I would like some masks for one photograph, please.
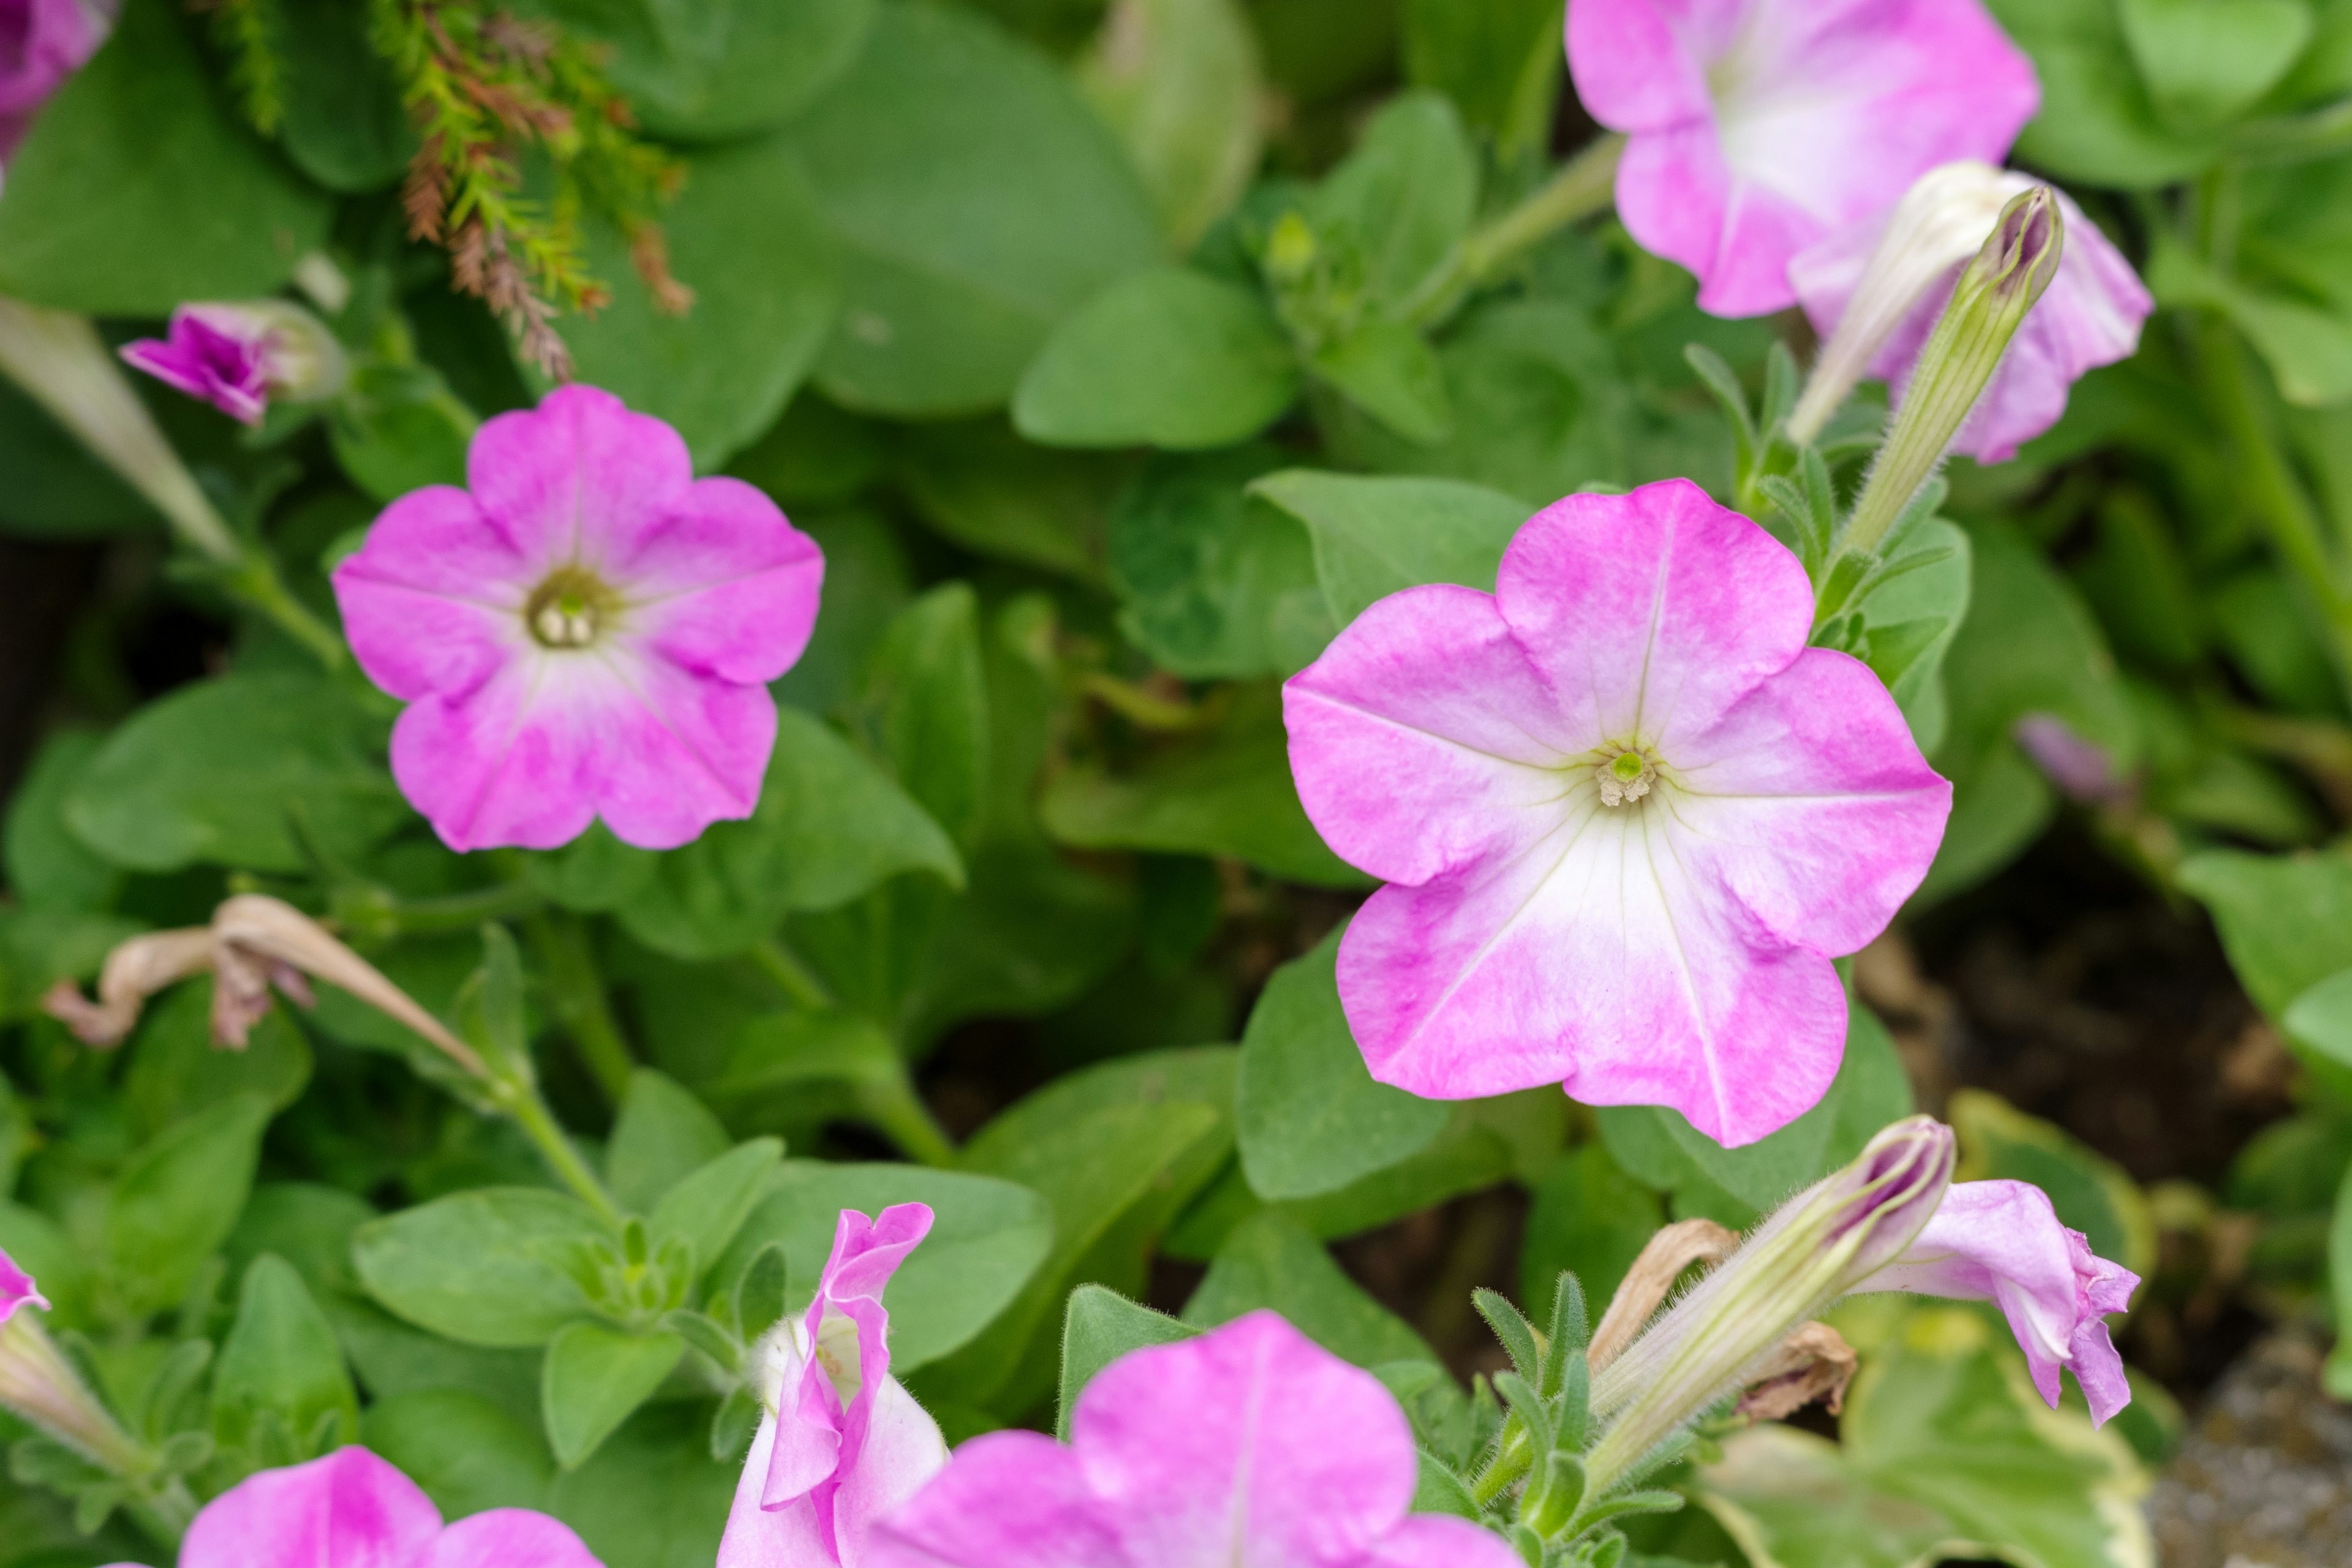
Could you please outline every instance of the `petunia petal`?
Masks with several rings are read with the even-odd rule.
[[[612,557],[627,555],[674,509],[685,503],[692,478],[690,458],[682,437],[658,418],[629,412],[616,396],[593,387],[572,384],[549,394],[536,408],[502,414],[483,424],[467,451],[468,489],[480,506],[531,568],[533,579],[557,565],[578,563],[601,573]]]
[[[337,565],[331,576],[349,642],[362,670],[386,692],[411,702],[435,692],[461,697],[487,679],[529,641],[520,616],[530,585],[522,580],[528,565],[487,521],[466,491],[432,486],[402,497],[379,515],[362,547]]]
[[[692,841],[715,821],[747,818],[756,807],[778,726],[774,700],[765,688],[698,678],[661,658],[636,657],[624,647],[598,658],[602,669],[592,685],[582,676],[578,721],[591,736],[584,778],[602,820],[625,843],[662,850]]]
[[[1523,1568],[1523,1560],[1495,1534],[1465,1520],[1436,1515],[1414,1515],[1401,1522],[1350,1568]]]
[[[1675,784],[1659,790],[1655,804],[1676,837],[1677,852],[1696,876],[1730,890],[1780,940],[1832,956],[1857,951],[1877,936],[1924,878],[1939,845],[1950,807],[1951,785],[1927,767],[1894,699],[1868,667],[1843,653],[1810,647],[1706,731],[1676,748]]]
[[[1547,828],[1565,788],[1559,768],[1565,754],[1587,752],[1601,739],[1597,731],[1572,733],[1561,721],[1561,705],[1512,637],[1490,595],[1462,587],[1433,585],[1407,589],[1370,605],[1310,667],[1286,683],[1284,703],[1294,775],[1307,813],[1333,850],[1357,867],[1386,880],[1414,884],[1517,846]]]
[[[879,1524],[868,1547],[870,1568],[1147,1568],[1128,1554],[1088,1484],[1076,1452],[1038,1433],[1009,1429],[982,1435],[959,1447],[953,1465]]]
[[[0,1324],[5,1324],[22,1308],[28,1306],[47,1310],[51,1304],[38,1289],[34,1277],[18,1266],[4,1250],[0,1250]]]
[[[1406,1513],[1416,1483],[1418,1460],[1404,1416],[1378,1380],[1324,1351],[1271,1311],[1259,1310],[1200,1338],[1131,1353],[1103,1370],[1081,1394],[1072,1423],[1074,1447],[1107,1517],[1115,1522],[1135,1568],[1178,1568],[1214,1562],[1343,1563],[1370,1546]]]
[[[473,1514],[446,1528],[434,1545],[427,1568],[604,1568],[572,1529],[549,1515],[524,1509],[504,1508]],[[346,1568],[339,1559],[326,1568]]]
[[[411,704],[393,727],[390,757],[393,773],[403,794],[450,847],[461,852],[488,847],[555,847],[583,832],[596,814],[588,763],[597,746],[593,712],[607,700],[600,689],[586,702],[566,700],[568,689],[584,679],[602,687],[576,658],[559,659],[537,653],[511,661],[479,687],[455,699],[428,694]]]
[[[895,1379],[884,1378],[875,1389],[858,1454],[846,1475],[840,1478],[831,1499],[833,1537],[843,1568],[858,1568],[870,1558],[875,1526],[925,1487],[948,1464],[948,1450],[936,1422]]]
[[[1501,614],[1549,685],[1569,701],[1569,729],[1619,742],[1641,741],[1671,761],[1683,739],[1705,731],[1766,678],[1789,666],[1807,642],[1814,612],[1811,587],[1797,557],[1754,522],[1717,504],[1687,479],[1646,484],[1626,495],[1572,495],[1537,514],[1513,540],[1499,567],[1496,596]]]
[[[1339,950],[1338,984],[1349,1025],[1375,1078],[1431,1098],[1472,1098],[1556,1081],[1586,1104],[1668,1104],[1727,1147],[1749,1142],[1794,1119],[1825,1093],[1842,1056],[1846,1016],[1843,990],[1829,959],[1781,942],[1683,864],[1660,809],[1610,810],[1588,790],[1553,834],[1511,860],[1409,888],[1392,885],[1375,893],[1351,922]]]
[[[441,1529],[440,1514],[421,1489],[397,1468],[362,1447],[346,1447],[304,1464],[257,1473],[208,1503],[187,1531],[179,1558],[180,1568],[415,1568],[425,1561]]]
[[[816,543],[793,526],[768,496],[738,479],[700,480],[654,526],[615,542],[605,567],[633,603],[629,620],[662,656],[688,669],[740,682],[773,681],[798,659],[814,625],[824,566]]]

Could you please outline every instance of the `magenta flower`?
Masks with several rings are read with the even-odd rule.
[[[338,391],[345,376],[341,350],[321,324],[299,307],[283,301],[265,300],[243,304],[203,303],[179,306],[172,315],[166,339],[140,339],[125,344],[119,353],[126,363],[250,426],[259,425],[273,393],[306,401]]]
[[[113,25],[120,0],[0,0],[0,159],[12,154],[41,107],[64,81],[96,52]]]
[[[1963,268],[1992,229],[2005,203],[2039,183],[2022,174],[1961,163],[1934,171],[1916,188],[1925,203],[1908,198],[1892,212],[1846,226],[1803,250],[1789,263],[1789,279],[1816,330],[1830,342],[1857,298],[1869,298],[1874,316],[1891,302],[1896,309],[1868,360],[1867,374],[1885,379],[1899,397]],[[2064,247],[2055,277],[2025,319],[1951,447],[1985,463],[2007,461],[2021,444],[2051,427],[2063,413],[2072,384],[2091,369],[2130,357],[2155,302],[2127,260],[2067,195],[2052,188],[2064,220]],[[1903,299],[1881,301],[1881,280],[1897,280]]]
[[[767,1412],[746,1460],[718,1556],[718,1568],[856,1568],[868,1558],[873,1521],[913,1495],[947,1463],[947,1451],[937,1425],[888,1373],[887,1314],[880,1300],[891,1275],[932,1227],[933,1211],[920,1202],[887,1207],[877,1221],[845,1209],[814,1299],[801,1323],[782,1325],[757,1348],[755,1384]]]
[[[1855,658],[1808,646],[1814,600],[1802,565],[1762,529],[1677,479],[1620,496],[1573,495],[1531,518],[1504,554],[1495,595],[1447,584],[1408,588],[1371,605],[1285,689],[1290,756],[1301,801],[1326,841],[1347,861],[1385,881],[1351,922],[1339,951],[1338,982],[1347,1017],[1375,1078],[1431,1098],[1475,1098],[1554,1081],[1588,1104],[1669,1104],[1725,1146],[1746,1144],[1818,1102],[1841,1060],[1847,1009],[1831,959],[1869,942],[1927,873],[1949,809],[1950,786],[1927,767],[1885,686]]]
[[[1566,25],[1568,57],[1579,96],[1597,121],[1629,137],[1616,179],[1617,211],[1643,247],[1682,264],[1700,279],[1700,307],[1721,317],[1763,314],[1794,302],[1786,268],[1797,252],[1836,230],[1885,212],[1926,170],[1958,158],[1999,162],[2039,105],[2033,68],[1975,0],[1570,0]]]
[[[1957,1184],[1948,1188],[1939,1208],[1903,1255],[1856,1287],[1857,1291],[1893,1290],[1999,1304],[2026,1357],[2037,1389],[2054,1409],[2062,1393],[2061,1368],[2071,1369],[2084,1390],[2095,1425],[2102,1425],[2130,1401],[2129,1384],[2104,1317],[2126,1310],[2140,1279],[2129,1270],[2094,1255],[2084,1236],[2062,1225],[2042,1189],[2027,1183],[1998,1180]]]
[[[693,479],[686,445],[671,427],[593,388],[572,385],[551,394],[535,410],[504,414],[484,424],[468,452],[469,491],[436,485],[400,498],[378,518],[364,546],[332,573],[346,632],[361,666],[380,687],[411,704],[394,728],[391,760],[396,783],[452,848],[556,847],[576,837],[598,816],[623,841],[654,849],[689,842],[712,822],[752,812],[777,731],[774,701],[764,687],[796,661],[814,625],[823,573],[822,552],[760,490],[733,478]]]
[[[1073,1413],[1071,1447],[1028,1430],[989,1433],[962,1445],[940,1478],[880,1524],[871,1562],[878,1568],[1176,1568],[1212,1563],[1309,1565],[1318,1568],[1518,1568],[1518,1557],[1496,1537],[1459,1518],[1409,1513],[1419,1471],[1413,1438],[1402,1413],[1377,1379],[1323,1351],[1271,1311],[1256,1311],[1196,1339],[1132,1352],[1104,1370],[1087,1386]]]
[[[572,1530],[548,1515],[514,1508],[484,1510],[446,1526],[426,1494],[397,1468],[364,1448],[352,1446],[301,1465],[259,1472],[207,1503],[190,1527],[180,1549],[179,1568],[602,1568]]]
[[[51,1304],[38,1290],[34,1278],[20,1268],[4,1250],[0,1250],[0,1325],[5,1325],[21,1308],[29,1304],[46,1310]]]

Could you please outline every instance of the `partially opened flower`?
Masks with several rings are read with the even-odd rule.
[[[1405,1415],[1377,1379],[1319,1348],[1272,1312],[1255,1312],[1196,1339],[1132,1352],[1097,1374],[1076,1404],[1070,1447],[1032,1431],[990,1432],[963,1445],[942,1474],[877,1530],[872,1561],[879,1568],[1193,1568],[1194,1564],[1308,1565],[1318,1568],[1518,1568],[1519,1557],[1498,1538],[1460,1518],[1410,1513],[1419,1465]]]
[[[2036,1387],[2053,1408],[2060,1402],[2063,1369],[2073,1370],[2086,1397],[2095,1425],[2103,1424],[2130,1401],[2129,1384],[2104,1318],[2126,1310],[2140,1279],[2130,1271],[2093,1253],[2085,1236],[2063,1226],[2042,1188],[2018,1181],[1992,1180],[1953,1184],[1934,1215],[1902,1256],[1856,1287],[1859,1291],[1897,1290],[1953,1299],[1992,1301],[2000,1308],[2026,1356]]]
[[[352,1446],[304,1464],[257,1473],[208,1503],[189,1528],[178,1556],[179,1568],[602,1568],[571,1528],[545,1514],[513,1507],[485,1510],[445,1526],[439,1511],[421,1489],[396,1468],[366,1449]]]
[[[756,1349],[755,1384],[766,1412],[743,1468],[718,1558],[719,1568],[850,1568],[870,1560],[868,1542],[875,1520],[912,1495],[947,1463],[947,1450],[937,1425],[889,1373],[888,1319],[881,1297],[897,1268],[930,1230],[934,1212],[922,1203],[887,1207],[877,1220],[851,1209],[840,1214],[834,1248],[811,1306],[800,1323],[782,1323]]]
[[[120,0],[0,0],[0,159],[13,154],[40,108],[65,80],[92,56],[111,29]]]
[[[259,424],[273,395],[301,403],[331,395],[344,383],[348,368],[339,343],[320,322],[298,305],[279,300],[181,305],[173,312],[165,340],[138,339],[119,351],[126,363],[250,426]]]
[[[1885,687],[1854,658],[1809,647],[1813,594],[1801,563],[1765,531],[1679,479],[1618,496],[1574,495],[1535,515],[1506,551],[1494,595],[1446,584],[1412,587],[1372,605],[1285,689],[1292,768],[1308,816],[1342,858],[1388,883],[1356,915],[1339,948],[1338,985],[1350,1026],[1376,1079],[1434,1099],[1485,1096],[1554,1081],[1588,1104],[1667,1104],[1726,1146],[1759,1139],[1816,1104],[1837,1071],[1847,1024],[1844,994],[1830,960],[1874,939],[1927,873],[1949,810],[1950,786],[1927,767]]]
[[[1579,96],[1597,121],[1629,137],[1616,179],[1617,212],[1638,242],[1697,274],[1700,307],[1723,317],[1763,314],[1794,302],[1786,268],[1796,253],[1833,232],[1885,212],[1927,169],[1959,158],[1998,162],[2039,106],[2033,67],[1975,0],[1571,0],[1566,24],[1568,56]]]
[[[823,571],[822,553],[760,490],[733,478],[694,479],[686,445],[674,429],[597,389],[574,385],[553,392],[534,410],[504,414],[484,424],[468,452],[469,491],[436,485],[400,498],[376,521],[364,546],[334,569],[333,584],[354,655],[377,685],[411,704],[394,729],[391,763],[399,787],[452,848],[558,847],[599,818],[624,842],[654,849],[688,843],[715,820],[747,817],[755,807],[776,731],[776,707],[765,686],[798,659],[814,623]]]
[[[21,1307],[30,1306],[47,1310],[51,1304],[38,1290],[34,1278],[14,1262],[5,1251],[0,1251],[0,1326],[5,1326]]]
[[[39,1318],[52,1306],[29,1274],[0,1249],[0,1406],[82,1457],[123,1479],[151,1477],[154,1468],[152,1458],[121,1426],[47,1333]]]
[[[1970,161],[1930,170],[1894,210],[1845,226],[1806,248],[1790,260],[1788,276],[1811,322],[1826,341],[1820,369],[1791,425],[1820,422],[1864,374],[1885,379],[1899,396],[1965,263],[1975,254],[2009,201],[2038,184],[2030,177]],[[2130,357],[2155,303],[2128,262],[2068,197],[2052,189],[2064,222],[2065,247],[2045,291],[2026,315],[1951,447],[1990,464],[2012,458],[2019,445],[2048,429],[2063,414],[2072,384],[2089,370]]]

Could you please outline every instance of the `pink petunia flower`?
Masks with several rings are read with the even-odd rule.
[[[1898,397],[1966,263],[1983,243],[2006,203],[2040,182],[1982,163],[1958,163],[1930,171],[1893,211],[1848,226],[1802,250],[1789,263],[1789,279],[1810,320],[1827,342],[1826,362],[1853,333],[1840,334],[1850,310],[1864,310],[1874,324],[1853,347],[1864,361],[1853,370],[1886,380]],[[2055,275],[2020,328],[1951,447],[1986,463],[2007,461],[2021,444],[2047,430],[2063,414],[2072,384],[2090,369],[2130,357],[2155,302],[2127,260],[2066,195],[2052,188],[2064,221],[2064,247]]]
[[[247,302],[184,304],[173,310],[165,339],[137,339],[119,350],[124,362],[252,426],[260,424],[272,394],[309,402],[339,390],[346,376],[342,353],[326,329],[299,307],[278,300]]]
[[[16,1264],[5,1250],[0,1250],[0,1326],[4,1326],[22,1308],[28,1305],[48,1310],[50,1303],[38,1290],[34,1278]]]
[[[2061,1368],[2073,1370],[2084,1393],[2095,1425],[2102,1425],[2130,1401],[2129,1384],[2104,1317],[2126,1310],[2140,1280],[2133,1272],[2094,1254],[2084,1236],[2062,1225],[2043,1190],[2024,1182],[1994,1180],[1953,1184],[1934,1215],[1901,1257],[1855,1287],[1858,1291],[1896,1290],[1951,1299],[1992,1301],[2000,1306],[2027,1359],[2037,1389],[2054,1409],[2061,1398]]]
[[[856,1568],[870,1560],[868,1542],[875,1520],[911,1497],[948,1462],[940,1428],[889,1373],[887,1316],[881,1299],[890,1277],[932,1226],[934,1211],[920,1202],[887,1207],[876,1221],[853,1209],[840,1214],[835,1245],[814,1300],[801,1323],[782,1325],[757,1348],[756,1387],[767,1411],[744,1466],[718,1556],[718,1568]]]
[[[1812,590],[1798,560],[1760,528],[1677,479],[1617,496],[1573,495],[1534,516],[1505,552],[1494,595],[1448,584],[1412,587],[1370,605],[1284,693],[1291,760],[1301,801],[1328,845],[1348,862],[1385,881],[1352,921],[1338,952],[1338,982],[1348,1021],[1375,1078],[1431,1098],[1475,1098],[1554,1081],[1588,1104],[1668,1104],[1725,1146],[1745,1144],[1782,1126],[1821,1100],[1841,1060],[1847,1007],[1831,958],[1865,946],[1926,875],[1949,810],[1950,786],[1927,767],[1887,689],[1854,658],[1810,647]]]
[[[1597,121],[1629,137],[1616,179],[1617,213],[1643,247],[1682,264],[1700,279],[1699,306],[1718,316],[1769,313],[1794,301],[1786,269],[1792,256],[1829,234],[1886,211],[1927,169],[1962,157],[1998,163],[2039,106],[2039,87],[2032,66],[1975,0],[1570,0],[1566,23],[1568,57],[1579,96]]]
[[[47,100],[96,52],[112,28],[120,0],[0,0],[0,159],[12,155]]]
[[[686,444],[671,427],[598,389],[572,385],[550,394],[536,410],[502,414],[483,425],[468,451],[468,490],[430,486],[395,500],[331,577],[354,655],[375,684],[411,704],[394,727],[390,761],[399,787],[452,848],[556,847],[576,837],[598,816],[625,842],[654,849],[688,843],[712,822],[751,814],[777,731],[774,701],[764,687],[798,659],[817,616],[824,558],[763,493],[733,478],[693,479]]]
[[[1376,1378],[1322,1350],[1271,1311],[1256,1311],[1196,1339],[1132,1352],[1104,1370],[1087,1386],[1074,1411],[1070,1447],[1027,1430],[989,1433],[962,1445],[942,1474],[876,1531],[875,1568],[1166,1568],[1200,1563],[1314,1564],[1318,1568],[1517,1568],[1519,1558],[1498,1538],[1460,1518],[1410,1513],[1419,1466],[1406,1417]]]
[[[181,1545],[178,1568],[603,1568],[572,1529],[546,1514],[515,1508],[487,1510],[446,1526],[431,1500],[400,1470],[366,1449],[351,1446],[301,1465],[259,1472],[215,1499],[198,1514]]]

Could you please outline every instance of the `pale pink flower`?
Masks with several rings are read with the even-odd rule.
[[[2073,800],[2085,805],[2121,799],[2129,792],[2116,777],[2106,751],[2082,736],[2061,717],[2040,711],[2021,716],[2011,727],[2012,737],[2048,778]]]
[[[1846,654],[1810,647],[1812,590],[1799,561],[1762,529],[1677,479],[1617,496],[1572,495],[1531,518],[1504,553],[1494,595],[1449,584],[1412,587],[1372,605],[1285,689],[1291,763],[1306,811],[1338,855],[1386,883],[1354,917],[1338,952],[1338,984],[1349,1023],[1375,1078],[1431,1098],[1473,1098],[1557,1081],[1587,1104],[1667,1104],[1727,1147],[1759,1139],[1817,1103],[1836,1073],[1847,1026],[1844,994],[1831,961],[1872,941],[1927,871],[1949,810],[1950,786],[1926,764],[1894,700],[1869,668]]]
[[[783,1323],[755,1350],[755,1388],[767,1410],[744,1466],[718,1556],[718,1568],[857,1568],[871,1559],[869,1539],[875,1520],[904,1501],[939,1472],[949,1457],[938,1426],[889,1373],[888,1319],[881,1299],[891,1275],[932,1227],[933,1210],[915,1202],[886,1208],[877,1219],[845,1209],[814,1299],[800,1323]]]
[[[2006,203],[2041,182],[1981,163],[1960,163],[1930,171],[1895,209],[1845,226],[1804,249],[1789,263],[1788,278],[1815,329],[1834,345],[1845,316],[1860,299],[1874,318],[1883,318],[1862,372],[1886,381],[1898,397],[1965,265],[1985,241]],[[2056,275],[2026,317],[1950,448],[1990,464],[2012,458],[2019,446],[2053,426],[2064,411],[2072,384],[2089,370],[2130,357],[2155,302],[2127,260],[2071,199],[2052,188],[2065,223],[2063,248]],[[1882,300],[1884,280],[1895,284],[1895,297]]]
[[[1313,1564],[1315,1568],[1520,1568],[1518,1556],[1498,1538],[1460,1518],[1410,1513],[1419,1471],[1413,1438],[1402,1412],[1376,1378],[1318,1347],[1272,1311],[1255,1312],[1196,1339],[1132,1352],[1097,1373],[1076,1404],[1069,1447],[1031,1431],[987,1433],[963,1445],[939,1479],[882,1522],[874,1541],[876,1568],[1170,1568],[1210,1563]]]
[[[2126,1268],[2094,1255],[2085,1237],[2062,1225],[2046,1193],[2029,1183],[1996,1180],[1953,1184],[1934,1215],[1900,1258],[1855,1286],[1858,1291],[1895,1290],[1999,1304],[2026,1357],[2036,1388],[2053,1408],[2060,1403],[2063,1368],[2073,1371],[2087,1399],[2094,1425],[2102,1425],[2130,1401],[2129,1384],[2104,1318],[2126,1310],[2140,1279]]]
[[[16,1264],[5,1250],[0,1250],[0,1325],[5,1325],[23,1307],[29,1305],[47,1310],[51,1304],[38,1290],[34,1278]]]
[[[1629,137],[1616,179],[1617,213],[1643,247],[1682,264],[1700,279],[1700,307],[1721,317],[1764,314],[1794,302],[1786,267],[1799,250],[1847,226],[1884,213],[1924,171],[1958,158],[1999,163],[2040,103],[2033,68],[1975,0],[1570,0],[1566,25],[1568,56],[1579,97],[1597,121]]]
[[[259,425],[273,394],[308,402],[338,391],[346,376],[342,352],[324,327],[298,306],[275,300],[245,303],[196,303],[179,306],[172,314],[165,339],[135,339],[119,351],[125,363],[251,426]]]
[[[13,154],[40,109],[61,84],[93,55],[111,29],[120,0],[0,0],[0,159]]]
[[[394,729],[391,759],[395,782],[452,848],[556,847],[576,837],[598,816],[625,842],[654,849],[690,842],[714,820],[747,817],[755,806],[777,729],[775,704],[765,686],[798,659],[815,621],[823,571],[822,553],[759,489],[731,478],[693,479],[687,446],[673,428],[600,390],[576,384],[553,392],[534,410],[502,414],[483,425],[468,452],[468,490],[435,486],[401,497],[378,518],[364,546],[332,573],[346,632],[361,666],[378,686],[411,704]]]
[[[603,1568],[570,1527],[545,1514],[516,1508],[490,1509],[446,1526],[431,1500],[400,1470],[366,1449],[352,1446],[304,1464],[257,1473],[208,1503],[191,1525],[179,1551],[178,1568]]]

